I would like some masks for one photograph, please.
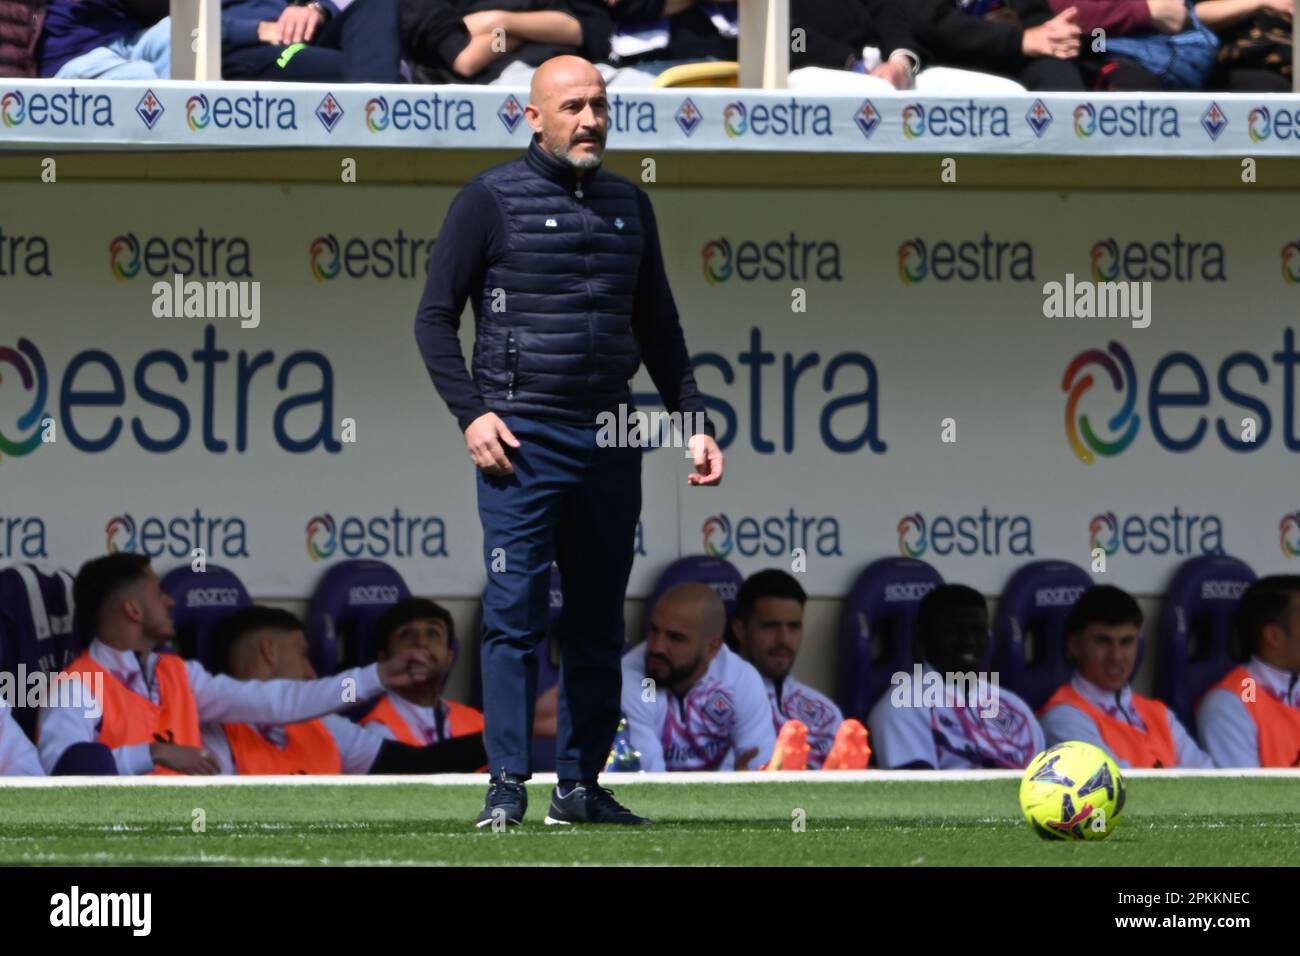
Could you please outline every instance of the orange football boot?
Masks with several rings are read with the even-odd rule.
[[[871,754],[868,730],[858,720],[850,718],[843,721],[838,729],[833,745],[823,765],[823,770],[858,770],[866,768]]]
[[[807,741],[808,729],[805,724],[797,720],[789,720],[782,727],[778,735],[772,758],[763,769],[774,771],[780,770],[799,771],[806,770],[808,757],[810,749]]]

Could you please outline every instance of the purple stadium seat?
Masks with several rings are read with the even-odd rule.
[[[910,670],[914,664],[913,637],[917,608],[922,597],[944,581],[939,573],[926,562],[909,558],[891,557],[876,560],[859,574],[845,602],[841,628],[841,654],[838,701],[845,715],[863,721],[878,697],[888,688],[892,673]]]
[[[1017,570],[1004,588],[993,627],[993,668],[999,675],[1000,683],[1020,696],[1036,711],[1070,675],[1071,667],[1065,656],[1065,621],[1075,601],[1093,582],[1089,574],[1080,567],[1065,561],[1044,560],[1030,563]]]
[[[336,563],[320,578],[310,604],[307,632],[313,666],[319,675],[334,674],[340,669],[372,663],[376,656],[374,623],[386,608],[411,595],[401,575],[388,564],[378,560],[356,559]]]
[[[1232,616],[1241,593],[1257,578],[1252,569],[1239,559],[1220,555],[1209,555],[1191,559],[1181,565],[1166,593],[1160,624],[1160,641],[1157,665],[1157,693],[1174,711],[1185,726],[1194,727],[1194,705],[1208,688],[1248,656],[1239,643],[1232,624]]]
[[[229,614],[253,603],[245,586],[235,573],[225,568],[209,565],[204,572],[195,572],[186,564],[169,571],[162,579],[162,587],[175,603],[173,614],[176,636],[172,643],[181,657],[206,663],[209,643],[218,623]]]
[[[671,588],[681,584],[695,582],[707,584],[723,599],[728,622],[735,613],[738,591],[745,578],[728,560],[700,555],[693,555],[676,560],[668,566],[656,582],[646,606],[647,627],[650,613],[661,596]],[[726,633],[727,643],[731,644],[729,626]]]
[[[14,564],[0,571],[0,669],[16,676],[20,664],[26,672],[57,672],[79,654],[83,646],[81,630],[75,617],[72,594],[73,575],[61,569],[46,572],[31,564]],[[25,707],[13,707],[11,712],[22,729],[31,737],[34,732],[36,709]]]

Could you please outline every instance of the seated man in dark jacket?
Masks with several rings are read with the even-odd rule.
[[[222,78],[309,82],[354,82],[397,83],[400,79],[400,46],[398,24],[398,0],[312,0],[305,2],[282,0],[222,0]]]
[[[401,0],[401,34],[405,53],[413,65],[415,80],[430,83],[491,83],[515,63],[527,66],[524,76],[553,56],[570,53],[598,62],[609,56],[609,41],[613,27],[606,0]]]
[[[1081,44],[1081,31],[1077,21],[1077,12],[1073,6],[1056,15],[1044,0],[904,0],[909,4],[912,28],[930,56],[946,65],[1009,76],[1032,90],[1057,91],[1085,90],[1084,78],[1077,62]]]

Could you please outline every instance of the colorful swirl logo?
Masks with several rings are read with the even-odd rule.
[[[747,110],[742,102],[733,102],[727,104],[723,111],[724,129],[728,138],[734,138],[743,135],[747,130]]]
[[[1092,518],[1089,525],[1090,541],[1089,547],[1091,552],[1099,548],[1108,556],[1115,554],[1119,547],[1118,534],[1118,522],[1113,511],[1096,515]]]
[[[210,121],[209,99],[203,94],[196,94],[188,99],[186,103],[186,120],[188,126],[193,132],[207,127]]]
[[[709,557],[726,558],[733,548],[731,523],[725,513],[706,518],[702,526],[704,551]]]
[[[380,132],[389,126],[389,106],[386,98],[381,96],[372,98],[368,100],[365,107],[367,129],[372,133]]]
[[[1096,114],[1092,103],[1081,103],[1073,110],[1073,125],[1076,138],[1083,139],[1092,135],[1096,129]]]
[[[22,93],[16,90],[12,90],[5,93],[0,99],[0,121],[6,127],[12,127],[23,122],[26,116],[25,105],[25,99]]]
[[[333,517],[328,514],[313,516],[308,522],[306,528],[307,549],[308,555],[314,562],[329,559],[334,553],[337,546],[336,526]]]
[[[1076,356],[1065,371],[1062,382],[1062,390],[1068,393],[1065,415],[1066,431],[1069,443],[1075,454],[1080,460],[1089,465],[1094,463],[1096,454],[1107,456],[1118,455],[1130,445],[1140,426],[1140,417],[1134,414],[1137,397],[1137,380],[1132,361],[1126,350],[1117,342],[1111,341],[1108,346],[1110,355],[1099,350],[1087,350]],[[1083,395],[1095,384],[1092,373],[1078,374],[1090,363],[1098,364],[1107,372],[1116,391],[1126,394],[1123,406],[1107,423],[1111,432],[1120,433],[1120,437],[1110,442],[1102,440],[1095,432],[1087,415],[1077,415],[1078,407]]]
[[[5,455],[19,457],[29,454],[41,443],[40,423],[46,416],[45,404],[48,393],[48,377],[41,354],[30,340],[19,337],[16,350],[7,346],[0,346],[0,364],[8,364],[16,371],[23,390],[36,393],[30,408],[16,419],[19,432],[33,431],[26,438],[11,439],[0,432],[0,460]],[[0,383],[4,382],[4,376],[0,373]]]
[[[1279,525],[1281,551],[1288,558],[1300,556],[1300,512],[1285,514]]]
[[[313,276],[317,282],[323,282],[335,278],[341,270],[340,247],[336,238],[332,233],[316,238],[312,243],[310,249],[311,268]]]
[[[1292,241],[1283,246],[1281,253],[1282,276],[1287,285],[1292,285],[1300,283],[1300,241]]]
[[[110,519],[106,526],[106,553],[131,552],[136,551],[136,524],[130,514],[124,514]]]
[[[722,238],[706,243],[702,251],[702,262],[705,281],[710,285],[716,285],[729,279],[733,273],[732,249],[728,239]]]
[[[898,545],[900,554],[909,558],[918,558],[925,552],[928,545],[925,520],[919,512],[902,517],[897,526],[898,536]]]
[[[926,127],[924,106],[918,103],[914,103],[905,107],[902,112],[902,127],[906,139],[914,139],[924,135]]]
[[[919,238],[903,241],[898,250],[898,267],[900,280],[906,285],[914,284],[925,278],[928,273],[928,256],[924,241]]]
[[[1269,108],[1261,106],[1251,110],[1248,116],[1248,135],[1253,142],[1259,142],[1268,138],[1271,132],[1271,120]]]
[[[1114,238],[1095,242],[1090,251],[1091,267],[1091,274],[1094,282],[1107,281],[1115,281],[1119,275],[1119,253],[1118,244]]]
[[[110,269],[115,279],[120,282],[132,278],[137,275],[141,267],[139,242],[132,233],[115,236],[110,243]]]

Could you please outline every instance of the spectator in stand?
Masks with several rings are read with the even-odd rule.
[[[170,77],[170,25],[168,0],[49,0],[36,52],[40,76],[70,79],[148,80]]]
[[[493,83],[510,70],[509,82],[527,83],[537,65],[556,55],[572,53],[597,62],[608,58],[613,25],[606,0],[401,0],[401,33],[404,50],[413,67],[414,79],[426,83]]]
[[[705,2],[701,0],[611,0],[611,10],[616,28],[612,38],[609,64],[599,67],[610,87],[650,87],[658,74],[673,66],[690,63],[737,59],[738,16],[735,2]]]
[[[225,80],[252,79],[277,81],[398,83],[401,79],[398,0],[315,0],[290,3],[285,0],[222,0],[222,70]]]
[[[913,30],[931,58],[955,67],[993,73],[1016,80],[1027,89],[1045,91],[1083,91],[1086,87],[1077,61],[1081,43],[1077,12],[1073,6],[1055,16],[1044,0],[905,0],[909,5]]]
[[[1195,4],[1195,12],[1202,22],[1220,37],[1221,45],[1218,56],[1218,68],[1207,85],[1211,88],[1241,91],[1288,92],[1292,90],[1292,29],[1293,7],[1291,0],[1202,0]]]
[[[904,0],[791,0],[791,30],[802,30],[804,43],[791,53],[789,87],[812,92],[834,90],[884,91],[915,88],[922,92],[937,94],[991,94],[1023,91],[1023,87],[1008,78],[932,64],[923,70],[918,52],[921,48],[910,23]]]
[[[1158,89],[1160,85],[1152,74],[1127,58],[1091,53],[1092,36],[1082,28],[1079,7],[1072,1],[1054,10],[1046,0],[907,0],[911,5],[912,27],[931,57],[949,65],[990,72],[1013,78],[1032,91],[1102,91]]]

